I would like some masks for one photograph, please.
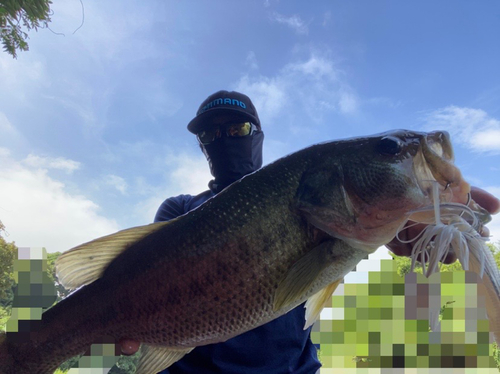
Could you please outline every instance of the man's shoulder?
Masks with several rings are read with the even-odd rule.
[[[165,221],[175,218],[188,212],[194,209],[213,196],[215,195],[211,190],[207,190],[197,195],[183,194],[167,198],[160,206],[156,214],[154,222]]]
[[[165,200],[161,205],[168,204],[177,204],[187,207],[186,212],[195,208],[190,206],[192,205],[201,202],[200,204],[215,195],[211,190],[207,190],[197,195],[185,194],[170,197]]]

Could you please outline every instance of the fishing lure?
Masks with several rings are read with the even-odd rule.
[[[404,243],[414,242],[411,255],[412,263],[411,268],[412,272],[420,256],[424,275],[428,277],[438,271],[439,260],[447,255],[450,251],[454,251],[464,270],[476,272],[482,280],[482,284],[478,284],[478,295],[485,297],[486,309],[490,324],[490,330],[494,333],[495,341],[500,345],[500,273],[492,254],[486,243],[488,239],[480,235],[483,223],[488,220],[481,208],[469,198],[466,204],[451,203],[451,191],[446,189],[442,190],[437,182],[433,182],[431,192],[433,204],[414,211],[408,220],[415,222],[409,225],[403,224],[398,231],[397,238]],[[426,228],[418,235],[410,240],[401,240],[398,233],[407,228],[422,223],[427,224]],[[430,322],[431,326],[436,326],[438,315],[435,315]]]

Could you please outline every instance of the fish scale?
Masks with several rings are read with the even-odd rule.
[[[448,136],[441,133],[422,133],[400,130],[375,136],[325,143],[310,147],[279,160],[236,182],[192,212],[173,220],[125,230],[81,245],[63,254],[57,261],[58,274],[62,283],[74,288],[84,286],[43,314],[41,330],[34,333],[31,341],[19,344],[0,338],[0,373],[50,373],[63,361],[84,351],[102,336],[134,339],[143,343],[143,355],[137,372],[145,373],[163,369],[197,346],[223,341],[275,319],[307,300],[306,323],[311,323],[339,282],[366,255],[394,238],[397,229],[413,210],[428,203],[428,197],[421,187],[415,170],[427,171],[423,156],[413,166],[414,156],[422,153],[422,143],[445,142],[443,149],[450,148]],[[438,181],[454,187],[464,184],[459,172],[431,171],[438,176],[453,176],[454,180]],[[447,159],[441,162],[433,155],[432,168],[454,167]]]

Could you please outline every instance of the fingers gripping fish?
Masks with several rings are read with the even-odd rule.
[[[0,337],[0,373],[51,373],[66,359],[82,353],[101,336],[126,337],[143,342],[144,352],[137,372],[150,373],[167,367],[197,346],[221,342],[275,319],[307,300],[306,325],[312,324],[338,283],[367,255],[394,238],[398,229],[414,211],[432,203],[428,187],[422,181],[432,180],[453,190],[456,203],[465,201],[470,188],[454,165],[449,137],[445,132],[422,133],[400,130],[373,136],[330,142],[312,146],[283,158],[236,182],[195,210],[174,220],[128,229],[81,245],[63,254],[57,262],[59,280],[67,287],[80,289],[44,313],[40,328],[32,333],[30,341],[16,342],[8,336]]]

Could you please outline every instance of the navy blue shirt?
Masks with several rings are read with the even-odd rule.
[[[305,322],[305,308],[301,305],[284,315],[264,325],[235,337],[223,343],[213,344],[198,347],[161,373],[166,374],[281,374],[289,373],[302,374],[315,374],[321,365],[317,357],[317,352],[316,348],[310,339],[311,328],[303,330]],[[187,195],[181,195],[164,200],[155,217],[155,222],[170,220],[188,212],[215,195],[216,194],[209,190],[195,196]]]

